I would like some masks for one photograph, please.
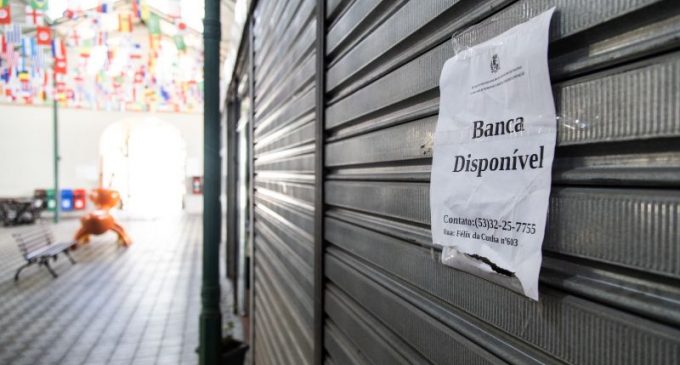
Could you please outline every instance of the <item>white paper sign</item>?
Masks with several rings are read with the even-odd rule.
[[[544,236],[551,181],[551,172],[556,136],[556,118],[548,67],[547,54],[550,21],[554,8],[488,41],[460,52],[445,63],[440,80],[440,111],[435,136],[430,190],[433,243],[444,246],[442,263],[480,276],[538,300],[538,277],[542,258],[541,247]]]

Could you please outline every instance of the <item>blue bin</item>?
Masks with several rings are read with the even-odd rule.
[[[73,202],[74,197],[72,189],[62,189],[61,192],[61,210],[64,211],[69,211],[73,210],[74,205]]]

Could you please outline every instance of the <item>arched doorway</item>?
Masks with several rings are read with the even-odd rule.
[[[122,120],[111,125],[103,132],[100,142],[100,168],[102,185],[119,191],[123,200],[123,211],[127,216],[137,218],[153,218],[181,213],[183,197],[185,193],[186,145],[178,129],[168,123],[154,117],[142,117]]]

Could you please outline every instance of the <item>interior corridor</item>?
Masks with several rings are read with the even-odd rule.
[[[195,351],[198,344],[198,322],[200,309],[201,251],[201,215],[184,215],[183,217],[142,221],[122,221],[135,242],[127,250],[115,243],[116,237],[110,233],[93,237],[91,243],[71,252],[77,263],[72,266],[62,254],[53,267],[60,277],[53,279],[45,268],[33,265],[23,271],[17,284],[13,279],[14,273],[24,262],[10,233],[29,228],[24,226],[0,229],[0,329],[0,364],[164,364],[195,364],[199,361]],[[52,227],[58,241],[71,238],[80,222],[72,218]],[[230,287],[222,287],[222,293],[225,324],[229,322],[231,306],[226,301],[231,298]],[[240,325],[236,324],[235,331],[240,331]]]

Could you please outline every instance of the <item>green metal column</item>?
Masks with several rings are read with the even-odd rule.
[[[60,159],[59,152],[58,115],[58,104],[56,98],[56,90],[55,90],[53,98],[53,145],[54,149],[53,153],[54,159],[53,158],[54,176],[54,185],[55,199],[56,205],[53,218],[54,223],[59,223],[59,214],[61,206],[61,202],[59,188],[59,163]],[[54,81],[54,73],[53,76],[53,84],[56,89],[56,79]]]
[[[222,321],[220,307],[219,247],[221,238],[220,174],[220,126],[219,95],[219,45],[221,36],[220,31],[220,0],[205,0],[204,36],[204,194],[203,227],[203,270],[201,294],[202,304],[200,319],[200,352],[199,356],[201,365],[219,364],[221,353]]]

